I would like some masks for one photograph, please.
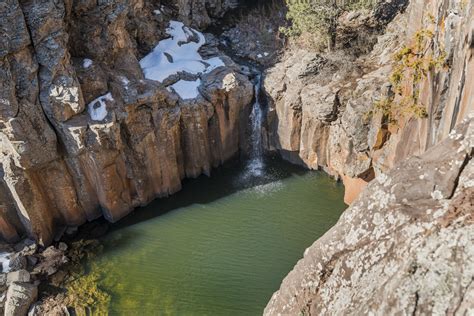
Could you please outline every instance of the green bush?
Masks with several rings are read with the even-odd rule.
[[[284,27],[280,30],[286,35],[293,38],[298,38],[303,44],[316,49],[321,49],[325,47],[331,49],[335,44],[335,39],[338,17],[344,12],[359,9],[372,9],[376,0],[285,0],[288,8],[287,17],[290,23],[289,27]]]

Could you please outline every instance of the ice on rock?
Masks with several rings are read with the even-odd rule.
[[[203,34],[191,28],[187,27],[182,23],[177,21],[170,21],[169,26],[166,31],[170,37],[159,42],[152,52],[145,56],[140,62],[140,64],[146,78],[162,82],[172,75],[176,75],[180,72],[185,72],[191,74],[198,75],[207,73],[221,66],[225,66],[219,56],[204,60],[198,51],[205,43],[205,38]],[[197,96],[197,89],[201,80],[191,81],[180,80],[171,87],[182,97]],[[189,88],[191,91],[184,91]]]
[[[110,92],[100,97],[99,97],[88,104],[88,112],[92,120],[97,121],[102,121],[107,115],[108,114],[105,101],[112,101],[114,100]]]
[[[196,79],[198,80],[192,81],[180,80],[174,84],[170,86],[183,100],[192,99],[197,98],[199,94],[198,88],[201,84],[201,79]]]
[[[86,69],[90,67],[92,64],[93,63],[92,60],[86,58],[86,59],[83,60],[83,68],[87,68]]]

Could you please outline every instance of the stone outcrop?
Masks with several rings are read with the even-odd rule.
[[[219,52],[211,39],[202,49],[208,55],[220,55],[226,66],[216,69],[202,80],[199,97],[192,100],[183,100],[159,82],[145,79],[138,61],[162,39],[169,19],[175,14],[186,15],[190,8],[201,7],[209,10],[208,15],[216,18],[233,5],[227,1],[182,1],[178,3],[179,13],[171,6],[158,6],[149,1],[84,1],[78,2],[29,0],[25,1],[7,0],[0,4],[0,132],[1,143],[0,172],[0,235],[10,242],[25,234],[47,245],[68,226],[77,226],[102,216],[111,221],[117,221],[138,206],[146,204],[155,198],[169,195],[179,190],[183,177],[195,177],[203,173],[209,174],[212,168],[233,157],[245,146],[244,129],[253,90],[247,76],[240,73],[239,67]],[[197,12],[189,21],[201,27],[210,20],[197,21]],[[98,119],[89,113],[101,110],[105,117]]]
[[[222,18],[226,12],[239,6],[239,0],[178,0],[177,5],[179,12],[180,19],[188,24],[200,29],[204,29],[217,19]]]
[[[383,1],[372,13],[372,18],[365,13],[352,13],[341,15],[336,37],[343,42],[348,37],[352,46],[326,54],[319,54],[299,49],[292,49],[285,53],[280,62],[266,71],[264,86],[270,101],[267,118],[266,147],[270,150],[280,152],[284,158],[313,169],[321,169],[343,180],[346,188],[346,202],[350,203],[375,176],[389,170],[398,162],[413,155],[419,155],[446,137],[455,126],[474,110],[473,81],[473,22],[474,10],[472,2],[464,3],[446,0],[428,1],[413,0],[406,6],[406,1]],[[373,112],[374,104],[391,93],[389,79],[393,64],[393,54],[405,44],[410,44],[417,31],[425,29],[433,30],[435,43],[429,50],[443,50],[446,55],[446,66],[440,70],[431,70],[428,75],[420,84],[420,103],[426,107],[428,117],[423,120],[408,116],[401,118],[396,124],[387,124],[382,115]],[[405,10],[389,23],[372,50],[370,50],[373,33],[368,32],[373,28],[374,19],[385,23],[392,19],[399,10]],[[357,41],[350,40],[354,31],[360,35]],[[364,33],[367,40],[360,38]],[[365,55],[364,50],[371,51]]]
[[[264,310],[264,315],[382,315],[401,314],[468,315],[473,309],[474,223],[473,219],[474,201],[474,67],[474,3],[447,0],[427,1],[414,0],[387,27],[370,53],[360,56],[361,49],[340,51],[319,55],[296,50],[286,54],[282,61],[266,72],[265,88],[270,100],[267,122],[267,149],[279,151],[284,158],[314,169],[322,169],[343,180],[346,190],[346,202],[351,204],[334,227],[305,251],[304,256],[287,276]],[[419,101],[426,107],[427,117],[400,116],[397,125],[387,121],[382,114],[374,111],[374,103],[393,93],[389,80],[393,65],[393,54],[405,44],[409,44],[418,31],[430,29],[433,33],[433,44],[427,49],[444,51],[445,64],[442,70],[431,69],[419,84]],[[389,17],[376,10],[374,14]],[[390,5],[399,6],[394,0]]]
[[[449,134],[448,138],[419,156],[414,156],[398,164],[389,172],[380,174],[366,188],[359,197],[344,213],[336,225],[304,252],[304,256],[284,280],[279,291],[275,293],[265,309],[264,315],[384,315],[401,314],[468,315],[474,307],[474,287],[472,282],[474,277],[474,222],[473,218],[474,202],[474,114],[470,116]]]

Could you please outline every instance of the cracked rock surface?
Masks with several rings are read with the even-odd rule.
[[[454,130],[449,137],[420,156],[414,156],[396,165],[391,171],[380,175],[368,185],[361,195],[344,213],[336,225],[305,251],[304,258],[300,260],[284,280],[279,290],[275,293],[265,309],[264,315],[388,315],[399,314],[470,315],[474,307],[474,218],[474,116],[471,115]]]

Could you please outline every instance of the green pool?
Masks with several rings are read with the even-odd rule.
[[[89,268],[101,274],[99,287],[111,294],[110,315],[260,315],[273,292],[277,290],[282,280],[302,256],[305,249],[309,246],[335,223],[344,209],[343,198],[343,187],[322,173],[310,172],[274,159],[266,162],[261,176],[247,175],[244,167],[229,166],[215,171],[211,177],[185,181],[183,190],[170,198],[158,200],[147,207],[138,210],[113,227],[111,232],[103,238],[104,251]]]

